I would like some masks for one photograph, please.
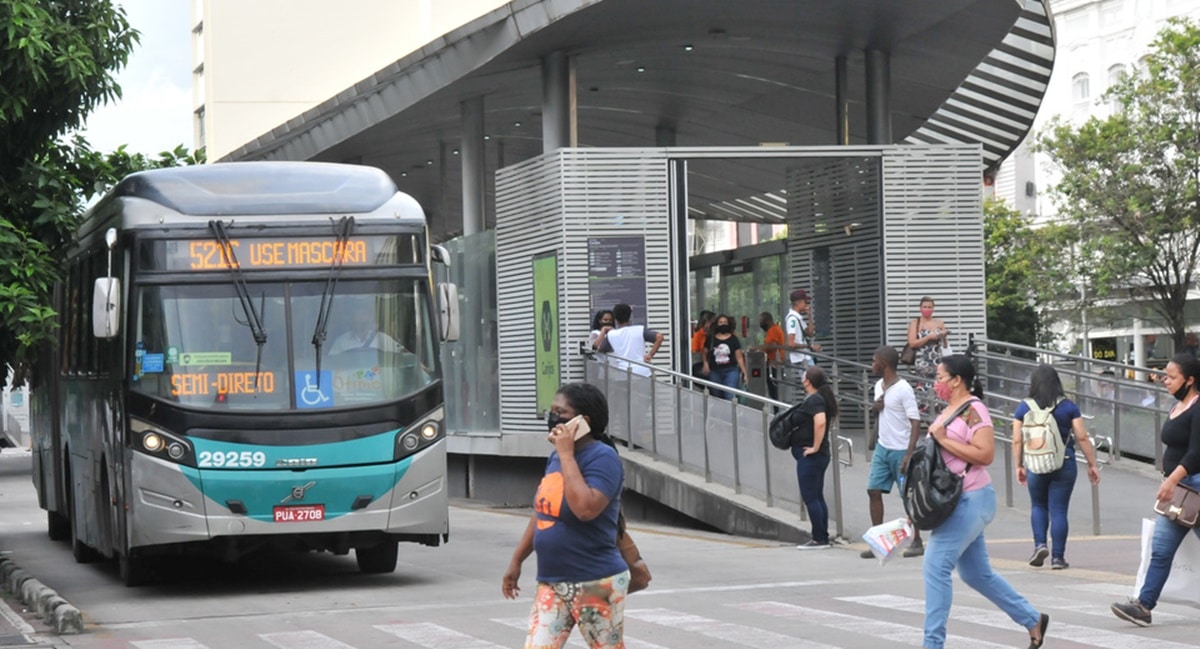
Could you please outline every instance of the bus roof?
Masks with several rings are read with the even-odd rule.
[[[398,190],[391,178],[378,168],[357,165],[307,162],[230,162],[152,170],[132,174],[121,181],[112,191],[112,197],[135,197],[145,199],[186,215],[222,216],[237,215],[366,213],[377,209],[397,194]]]

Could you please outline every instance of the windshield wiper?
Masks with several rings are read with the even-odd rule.
[[[333,258],[326,284],[323,291],[316,324],[312,340],[316,355],[316,385],[320,389],[321,365],[321,350],[327,336],[328,317],[331,311],[337,282],[342,268],[345,256],[345,251],[354,223],[354,216],[343,216],[335,225],[335,232],[337,236]]]
[[[229,264],[234,280],[235,290],[240,301],[255,343],[257,347],[254,390],[254,394],[256,399],[260,372],[263,347],[267,341],[267,334],[260,315],[254,305],[244,276],[237,261],[231,240],[225,229],[224,224],[218,220],[209,220],[209,226],[222,249],[222,253]]]

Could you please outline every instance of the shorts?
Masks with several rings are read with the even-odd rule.
[[[907,450],[893,450],[877,445],[873,453],[867,485],[867,490],[876,490],[889,494],[894,483],[898,485],[901,477],[901,465]]]

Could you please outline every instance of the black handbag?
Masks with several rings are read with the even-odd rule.
[[[906,365],[913,365],[915,361],[916,348],[913,347],[906,342],[900,353],[899,362]],[[917,322],[916,318],[913,322]],[[906,340],[907,338],[907,331],[906,333]]]
[[[953,512],[962,495],[963,477],[971,467],[969,463],[961,474],[950,471],[946,465],[941,453],[941,446],[932,436],[928,436],[913,449],[905,476],[903,499],[905,509],[914,526],[921,530],[933,530],[942,524]],[[958,418],[977,399],[970,399],[945,420],[946,425]]]

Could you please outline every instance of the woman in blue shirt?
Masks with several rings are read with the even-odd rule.
[[[502,594],[512,600],[519,595],[518,582],[523,561],[537,551],[537,587],[525,649],[557,649],[564,645],[576,623],[590,649],[618,649],[623,647],[623,610],[631,573],[616,544],[621,533],[620,496],[623,486],[623,466],[607,433],[608,411],[606,399],[596,387],[579,382],[561,387],[548,414],[549,440],[555,446],[536,494],[534,512],[502,579]],[[584,431],[574,418],[580,415],[591,431]]]
[[[1031,409],[1023,400],[1014,413],[1012,449],[1017,480],[1020,484],[1028,486],[1031,503],[1031,523],[1035,548],[1028,565],[1041,567],[1049,555],[1053,570],[1065,569],[1069,565],[1065,560],[1065,549],[1068,532],[1068,507],[1077,476],[1076,447],[1082,450],[1088,464],[1088,476],[1091,484],[1098,484],[1100,479],[1095,450],[1088,437],[1079,407],[1066,397],[1059,375],[1051,365],[1041,364],[1031,374],[1029,396],[1042,409],[1051,408],[1065,447],[1063,466],[1052,473],[1039,474],[1027,471],[1023,464],[1023,418]],[[1048,549],[1046,542],[1048,526],[1053,545]]]

